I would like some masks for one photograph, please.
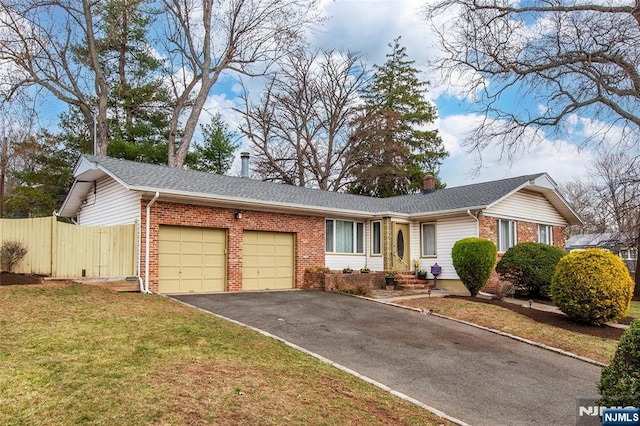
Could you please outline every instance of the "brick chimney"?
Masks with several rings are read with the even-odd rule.
[[[436,180],[435,176],[430,173],[428,173],[424,176],[423,183],[423,189],[422,193],[425,194],[433,192],[436,190]]]

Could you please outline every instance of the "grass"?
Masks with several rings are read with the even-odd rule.
[[[613,359],[617,345],[617,341],[589,336],[540,323],[503,307],[459,299],[439,298],[420,298],[399,302],[405,305],[421,308],[430,309],[437,313],[450,317],[466,321],[508,333],[527,339],[564,350],[607,364]]]
[[[628,313],[629,316],[637,318],[640,318],[640,301],[632,301],[631,304],[630,309]]]
[[[346,425],[351,424],[450,424],[428,412],[272,339],[159,296],[136,294],[113,293],[103,289],[67,283],[0,287],[0,424],[59,425],[85,424],[96,425],[115,425],[288,424]]]

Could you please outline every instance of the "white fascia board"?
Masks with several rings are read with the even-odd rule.
[[[81,205],[82,200],[87,194],[92,185],[87,185],[87,183],[96,181],[101,178],[108,176],[116,181],[126,189],[130,189],[128,185],[102,166],[83,157],[81,157],[74,169],[74,181],[66,197],[61,206],[59,215],[63,217],[72,217],[76,215]]]

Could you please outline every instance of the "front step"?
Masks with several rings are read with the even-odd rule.
[[[428,280],[424,280],[418,279],[414,272],[408,271],[404,272],[396,272],[395,277],[395,289],[400,290],[409,290],[424,289],[428,289],[432,287],[432,282]]]

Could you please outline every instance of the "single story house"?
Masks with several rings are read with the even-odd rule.
[[[383,199],[304,188],[240,177],[213,174],[98,156],[82,155],[74,170],[75,180],[59,212],[60,216],[73,218],[81,225],[139,224],[138,272],[143,281],[143,290],[161,293],[199,293],[227,291],[304,288],[305,268],[325,266],[332,269],[369,267],[372,271],[412,270],[414,261],[427,271],[435,262],[442,268],[437,287],[455,289],[461,285],[451,261],[451,247],[460,239],[473,236],[490,239],[502,253],[518,242],[538,241],[564,247],[564,227],[580,223],[580,219],[558,192],[556,184],[546,173],[542,173],[437,190],[432,176],[425,178],[424,190],[419,193]]]

